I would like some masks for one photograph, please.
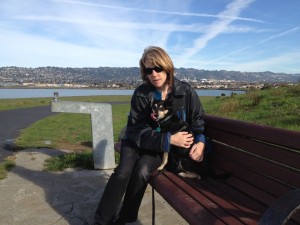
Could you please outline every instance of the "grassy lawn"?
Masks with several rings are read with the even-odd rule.
[[[292,130],[300,131],[300,85],[296,85],[298,86],[274,88],[266,90],[254,91],[241,95],[210,97],[200,97],[202,103],[207,114],[230,118]],[[49,148],[73,150],[74,154],[51,159],[45,162],[47,169],[52,170],[61,170],[67,167],[72,167],[80,165],[86,168],[91,168],[92,160],[92,140],[90,116],[85,114],[77,114],[59,113],[41,120],[33,124],[22,131],[16,142],[17,150],[28,148],[40,148],[45,147]],[[114,140],[118,140],[118,135],[120,131],[126,124],[129,107],[130,96],[92,96],[90,97],[77,97],[59,98],[63,100],[101,102],[129,102],[124,104],[112,104],[113,120]],[[25,99],[21,100],[5,100],[0,101],[0,109],[3,110],[14,108],[29,107],[40,105],[49,105],[50,99]],[[118,162],[118,153],[115,160]]]
[[[300,85],[295,86],[288,86],[263,90],[252,91],[244,95],[237,95],[226,97],[217,97],[213,100],[208,102],[205,106],[206,113],[222,117],[226,117],[259,124],[267,125],[273,127],[282,128],[291,130],[300,131]]]

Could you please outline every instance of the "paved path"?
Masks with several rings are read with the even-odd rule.
[[[12,154],[11,150],[6,146],[6,142],[17,138],[21,129],[23,129],[29,126],[33,123],[50,115],[55,114],[51,112],[50,106],[42,106],[40,107],[26,108],[22,109],[6,110],[0,111],[0,163],[7,156]]]
[[[65,153],[59,150],[47,149],[29,149],[18,152],[15,156],[16,166],[9,173],[7,178],[0,181],[0,225],[45,225],[49,224],[56,225],[89,225],[94,223],[94,214],[104,188],[112,170],[99,170],[69,169],[62,172],[47,172],[43,170],[43,166],[44,160],[52,156]],[[156,224],[159,225],[183,225],[187,224],[156,192]],[[139,215],[139,220],[131,225],[146,224],[151,224],[151,189],[148,187],[142,203]]]
[[[69,169],[62,172],[47,172],[43,170],[44,161],[49,157],[65,153],[65,151],[45,148],[43,149],[28,149],[15,153],[15,158],[16,166],[8,173],[8,177],[0,182],[0,225],[46,225],[50,224],[55,225],[90,225],[94,223],[94,216],[95,210],[100,199],[104,188],[112,170],[99,170]],[[16,138],[18,134],[18,130],[26,127],[38,120],[52,114],[49,107],[38,107],[34,108],[21,110],[10,110],[10,112],[0,112],[1,124],[1,141],[11,138]],[[167,225],[171,224],[182,225],[188,224],[156,193],[156,225]],[[151,190],[148,186],[140,210],[138,221],[131,225],[147,224],[151,224],[151,212],[152,207],[151,200]],[[1,149],[2,153],[7,150]]]

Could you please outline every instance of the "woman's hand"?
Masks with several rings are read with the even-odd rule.
[[[180,147],[186,148],[190,148],[193,143],[194,139],[192,134],[187,132],[179,132],[172,135],[171,136],[170,140],[170,144]]]
[[[190,158],[196,161],[201,162],[203,160],[204,154],[204,147],[205,147],[204,143],[200,142],[199,142],[195,144],[194,144],[191,149],[189,154]]]

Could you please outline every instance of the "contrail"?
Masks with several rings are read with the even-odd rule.
[[[180,62],[182,66],[193,56],[206,46],[208,42],[216,37],[224,31],[232,22],[236,20],[238,14],[239,15],[240,14],[242,10],[248,7],[254,0],[234,0],[234,1],[227,5],[225,9],[225,10],[218,14],[219,15],[220,15],[219,19],[212,23],[208,28],[206,33],[194,41],[194,43],[192,47],[186,49],[184,53],[180,58],[179,62]]]
[[[273,35],[256,43],[234,51],[228,54],[214,60],[206,63],[205,65],[211,64],[219,61],[230,56],[243,51],[250,48],[261,44],[271,40],[288,34],[296,31],[300,29],[300,27],[296,27],[291,29],[290,29],[286,31]]]
[[[179,12],[175,12],[159,10],[142,9],[136,8],[125,7],[109,5],[99,4],[95,3],[85,2],[73,0],[66,0],[62,1],[58,0],[52,0],[60,3],[75,4],[89,6],[97,7],[114,9],[130,11],[136,11],[141,12],[154,13],[172,15],[182,16],[199,17],[204,17],[217,18],[221,19],[222,18],[247,21],[253,22],[264,23],[264,21],[256,19],[250,18],[240,17],[227,15],[223,15],[217,14],[219,15],[207,14],[199,13]]]

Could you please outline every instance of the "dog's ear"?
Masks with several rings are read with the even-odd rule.
[[[162,100],[154,100],[153,105],[157,105],[158,106],[164,104],[164,101]]]
[[[162,104],[163,106],[163,101],[159,100],[155,100],[152,105],[152,110],[154,110],[154,111],[159,109]]]

